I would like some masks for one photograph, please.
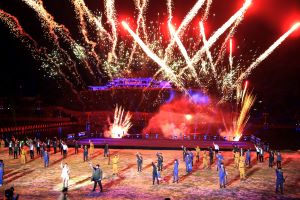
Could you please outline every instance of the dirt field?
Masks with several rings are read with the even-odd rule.
[[[156,155],[157,150],[124,150],[112,149],[111,153],[120,155],[119,172],[118,176],[112,176],[112,165],[108,165],[108,159],[103,157],[103,149],[96,149],[90,160],[95,164],[99,164],[103,170],[104,174],[103,184],[104,192],[100,193],[98,187],[96,192],[92,192],[93,184],[90,179],[92,172],[87,162],[83,163],[83,154],[81,150],[78,155],[74,155],[74,149],[69,149],[68,157],[63,161],[69,164],[71,172],[68,199],[140,199],[163,199],[167,197],[174,199],[250,199],[300,199],[300,152],[283,152],[283,164],[284,176],[287,176],[284,195],[275,194],[275,169],[268,168],[267,154],[264,163],[256,163],[256,155],[252,152],[252,167],[246,170],[247,180],[240,182],[238,170],[234,168],[232,152],[223,152],[225,159],[225,164],[228,174],[228,181],[226,189],[219,189],[218,178],[215,164],[209,169],[202,169],[202,158],[199,163],[195,163],[192,174],[185,175],[185,166],[182,160],[182,151],[162,150],[164,158],[164,169],[162,173],[163,180],[160,185],[152,185],[152,169],[151,162],[156,160]],[[2,149],[0,152],[0,159],[4,159],[5,167],[4,185],[0,189],[2,195],[4,193],[4,189],[14,185],[15,192],[20,194],[20,199],[62,199],[63,195],[61,191],[62,187],[60,175],[61,171],[60,166],[62,159],[60,153],[54,154],[51,151],[50,158],[50,164],[49,168],[44,168],[43,159],[37,157],[33,160],[27,155],[28,164],[20,165],[20,160],[8,155],[8,149]],[[173,160],[176,158],[180,159],[179,171],[180,183],[172,183]],[[140,151],[144,157],[143,172],[139,173],[137,171],[135,152]]]

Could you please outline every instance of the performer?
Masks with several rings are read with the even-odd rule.
[[[240,153],[239,152],[235,152],[234,159],[234,167],[237,168],[238,168],[239,164]]]
[[[46,150],[45,149],[43,157],[44,161],[44,166],[45,168],[49,166],[49,152]]]
[[[214,147],[215,151],[215,155],[217,155],[219,150],[219,145],[218,145],[213,142]]]
[[[12,141],[10,139],[9,143],[8,147],[9,145],[9,155],[13,155],[13,146],[14,146]]]
[[[112,158],[113,167],[112,165],[113,171],[113,175],[117,175],[118,173],[118,169],[119,155],[115,155],[113,159]]]
[[[62,145],[63,153],[63,158],[66,158],[67,157],[68,147],[66,143],[64,142],[62,142],[61,145]]]
[[[41,141],[37,140],[36,145],[36,151],[37,155],[40,155],[41,154],[40,147],[40,142]]]
[[[17,159],[18,157],[19,145],[16,143],[15,142],[14,149],[14,159]]]
[[[75,154],[78,154],[79,144],[77,140],[75,140],[74,145],[75,150]]]
[[[240,156],[239,161],[239,166],[240,178],[241,180],[245,180],[246,179],[245,174],[245,160],[244,156]]]
[[[157,168],[158,166],[158,171],[162,171],[163,165],[163,158],[162,153],[157,153],[157,161],[158,165]]]
[[[203,155],[203,169],[205,169],[209,168],[208,163],[208,157],[207,152],[208,151],[204,150]]]
[[[281,194],[283,194],[283,187],[285,180],[284,175],[283,177],[283,172],[281,168],[281,166],[279,166],[276,170],[276,193],[278,193],[278,189],[280,189]]]
[[[30,149],[30,158],[33,159],[34,159],[34,147],[33,143],[30,143],[29,147]]]
[[[0,141],[0,146],[1,148],[5,148],[5,142],[2,138]]]
[[[209,147],[209,151],[210,163],[210,167],[213,163],[213,157],[214,153],[213,152],[212,147]]]
[[[156,179],[158,186],[159,184],[158,173],[157,168],[154,162],[152,162],[153,171],[152,172],[153,186],[155,182]]]
[[[63,164],[62,161],[60,166],[62,170],[61,175],[61,176],[63,183],[63,191],[67,191],[68,190],[68,186],[69,178],[70,170],[67,163]]]
[[[26,164],[26,152],[24,148],[21,149],[21,153],[20,158],[21,156],[20,160],[21,158],[21,164]]]
[[[142,172],[143,157],[142,157],[141,153],[137,152],[136,156],[137,158],[137,160],[138,172]]]
[[[271,151],[269,151],[269,168],[272,168],[274,163],[274,153],[271,149]]]
[[[4,178],[3,180],[4,174],[4,164],[3,160],[0,160],[0,188],[3,184],[3,182]]]
[[[58,153],[57,152],[57,139],[58,138],[54,137],[52,144],[54,150],[54,154]]]
[[[51,142],[50,137],[47,141],[47,151],[50,152]]]
[[[187,150],[185,146],[182,146],[183,153],[182,151],[183,155],[183,161],[185,161],[185,157],[186,157]]]
[[[87,161],[88,161],[88,149],[86,145],[85,144],[83,154],[84,158],[84,162]]]
[[[223,163],[224,158],[220,151],[219,151],[216,156],[217,160],[217,172],[221,166],[221,163]]]
[[[173,183],[177,182],[178,183],[179,178],[178,174],[179,162],[176,158],[174,162],[173,175]]]
[[[198,145],[195,150],[196,150],[196,158],[197,158],[196,162],[199,162],[200,158],[200,149]]]
[[[108,157],[109,149],[109,148],[108,144],[105,144],[104,149],[104,157]]]
[[[249,168],[250,167],[251,159],[251,153],[249,148],[246,153],[246,164]]]
[[[89,141],[90,149],[89,147],[90,153],[89,151],[90,155],[93,155],[94,151],[94,144],[90,139]]]
[[[219,173],[218,171],[219,178],[220,188],[224,187],[225,189],[226,185],[226,178],[227,174],[223,163],[221,163]]]
[[[258,161],[259,161],[260,149],[258,146],[254,145],[256,150],[257,160]]]
[[[277,151],[276,155],[277,159],[275,160],[277,160],[276,165],[277,163],[277,168],[280,167],[281,168],[282,157],[280,151]]]
[[[94,181],[94,184],[93,191],[95,191],[97,184],[98,184],[100,188],[100,192],[103,192],[102,184],[101,180],[102,182],[102,178],[103,174],[102,170],[99,165],[98,163],[94,168],[92,164],[93,163],[89,163],[90,166],[93,171],[92,177],[92,181]]]
[[[260,149],[260,155],[259,153],[260,161],[260,162],[264,162],[264,151],[262,147],[258,148]]]

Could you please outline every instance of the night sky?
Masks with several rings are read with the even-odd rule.
[[[300,30],[298,30],[290,37],[269,57],[255,69],[249,78],[251,86],[257,95],[269,109],[276,109],[276,107],[281,107],[279,110],[285,109],[291,111],[300,110],[300,104]],[[251,7],[246,14],[243,22],[239,27],[234,37],[234,43],[240,47],[234,49],[234,55],[242,54],[246,58],[250,58],[252,53],[250,49],[257,50],[258,55],[265,50],[297,21],[300,21],[300,0],[253,0]],[[4,97],[21,95],[28,96],[33,96],[40,95],[46,98],[49,96],[59,97],[60,90],[57,89],[56,83],[53,79],[45,77],[43,71],[38,71],[38,64],[20,42],[12,36],[0,20],[0,52],[1,63],[0,72],[0,96]],[[23,3],[19,0],[1,0],[0,5],[1,9],[17,17],[24,29],[34,38],[39,40],[40,30],[40,24],[31,10]],[[225,0],[219,1],[215,0],[212,5],[210,15],[206,24],[207,37],[226,21],[234,12],[240,8],[243,3],[241,0]],[[43,0],[44,4],[47,9],[54,17],[56,21],[65,25],[70,31],[74,38],[78,37],[78,27],[75,19],[74,13],[67,0]],[[147,16],[148,19],[157,20],[157,12],[161,13],[159,21],[167,21],[166,8],[165,0],[150,0]],[[174,0],[174,17],[173,22],[180,22],[196,1],[194,0]],[[134,18],[134,3],[130,0],[116,0],[116,7],[119,21],[127,17]],[[103,1],[85,0],[86,3],[90,10],[97,12],[103,10]],[[197,23],[201,18],[197,16],[193,23]]]

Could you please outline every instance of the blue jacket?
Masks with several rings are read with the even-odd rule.
[[[283,172],[280,170],[276,169],[276,183],[280,183],[279,184],[284,182]]]
[[[174,166],[173,173],[177,175],[178,175],[179,162],[177,161],[178,162],[174,162]]]

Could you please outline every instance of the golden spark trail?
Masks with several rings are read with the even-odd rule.
[[[262,54],[257,58],[255,62],[254,62],[241,74],[236,82],[236,84],[240,84],[243,80],[249,76],[252,71],[253,70],[263,61],[281,44],[284,40],[296,30],[300,27],[300,22],[299,22],[295,24],[284,34],[274,43]]]
[[[235,127],[234,132],[234,137],[235,137],[234,141],[239,141],[240,137],[241,137],[245,127],[250,117],[249,114],[250,110],[253,105],[256,98],[256,97],[251,94],[246,93],[242,104],[241,110],[240,112],[237,120],[234,127]]]
[[[145,38],[145,42],[148,46],[148,38],[145,21],[145,17],[144,17],[148,3],[148,0],[134,0],[136,8],[138,11],[137,25],[136,32],[137,35],[140,36],[140,26],[142,27],[143,31],[143,35]],[[134,42],[129,59],[128,64],[128,66],[130,66],[134,55],[135,54],[137,45],[135,41]]]
[[[183,21],[181,23],[179,27],[176,32],[176,33],[180,39],[184,31],[188,25],[193,19],[195,17],[202,6],[204,4],[205,0],[198,0],[191,10],[189,12],[185,17]],[[167,47],[165,51],[165,55],[164,60],[166,62],[168,62],[169,56],[172,54],[173,46],[175,43],[175,39],[171,39],[171,40]]]
[[[240,10],[239,10],[225,23],[208,39],[207,44],[207,48],[210,48],[218,39],[237,19],[244,15],[244,14],[251,4],[252,0],[246,0],[244,4]],[[191,64],[192,66],[187,66],[182,69],[180,73],[181,74],[183,74],[185,70],[189,68],[193,68],[193,65],[195,65],[201,59],[201,55],[204,53],[205,49],[203,46],[201,49],[197,51],[195,55],[193,56],[191,60]]]
[[[230,44],[229,42],[230,49],[228,50],[230,50],[229,54],[229,58],[230,70],[231,72],[233,65],[233,61],[232,52],[233,48],[232,50],[233,46],[232,48],[233,43],[232,45],[232,39],[230,39]]]
[[[187,64],[191,63],[190,62],[190,59],[188,55],[185,47],[184,46],[176,33],[176,31],[175,31],[173,26],[171,25],[173,24],[168,24],[169,28],[169,30],[171,34],[174,38],[174,39],[176,42],[181,52],[184,57]]]
[[[214,1],[212,0],[206,0],[206,7],[204,15],[202,18],[202,21],[206,21],[208,17],[212,2]]]
[[[160,59],[157,55],[153,53],[143,41],[131,30],[127,23],[123,21],[122,24],[124,27],[130,34],[134,39],[140,46],[147,55],[161,67],[167,76],[175,85],[179,87],[179,89],[185,90],[183,87],[181,82],[179,82],[176,76],[170,68],[165,64],[163,60]]]
[[[72,49],[75,55],[77,50],[78,52],[78,49],[83,49],[68,35],[65,34],[70,32],[62,25],[60,25],[55,22],[53,16],[48,13],[45,9],[43,5],[43,2],[39,0],[36,1],[32,0],[23,0],[28,6],[36,12],[39,17],[40,22],[41,21],[45,36],[51,41],[52,41],[53,45],[67,57],[68,62],[73,63],[67,67],[70,69],[75,71],[77,78],[76,80],[78,81],[81,79],[78,71],[77,70],[75,62],[71,59],[67,52],[60,46],[59,39],[56,33],[56,31],[58,31],[63,39],[71,43],[71,47],[76,47]],[[91,74],[94,75],[94,74],[92,70],[88,65],[88,69]],[[70,67],[73,66],[72,68]]]
[[[115,4],[115,0],[106,0],[104,1],[105,5],[105,11],[108,21],[108,22],[111,26],[112,33],[113,43],[111,50],[111,53],[115,60],[116,58],[117,60],[116,49],[118,38],[117,26],[116,19]]]
[[[132,126],[131,120],[132,116],[133,115],[129,112],[126,113],[125,117],[123,117],[124,115],[125,109],[120,106],[116,105],[116,107],[114,113],[114,119],[113,123],[108,124],[110,125],[108,132],[107,130],[105,134],[106,137],[117,138],[121,138],[127,135],[129,130]]]
[[[205,50],[208,58],[210,62],[210,65],[212,69],[215,79],[217,75],[216,73],[216,70],[214,65],[212,56],[210,51],[208,45],[205,34],[204,26],[202,21],[199,22],[200,28],[200,32],[202,36]]]
[[[168,18],[168,23],[172,23],[171,22],[173,16],[172,14],[173,6],[173,0],[167,0],[167,4]]]

